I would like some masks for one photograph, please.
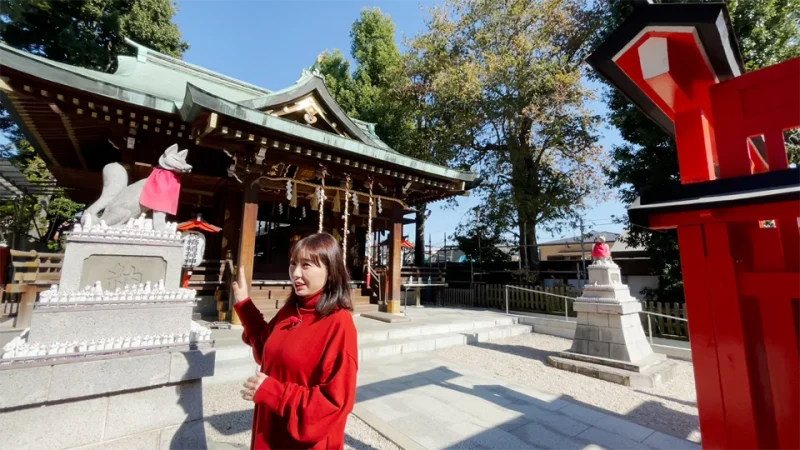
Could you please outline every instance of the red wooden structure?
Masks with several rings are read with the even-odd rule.
[[[726,8],[721,4],[638,5],[634,12],[588,60],[596,70],[676,139],[682,185],[671,192],[644,193],[629,210],[631,223],[656,229],[677,228],[681,257],[703,444],[704,448],[800,448],[800,170],[789,167],[783,131],[800,127],[800,58],[745,74]]]

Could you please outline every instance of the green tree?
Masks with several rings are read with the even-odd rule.
[[[123,42],[128,38],[161,52],[180,58],[189,45],[182,40],[176,24],[171,22],[177,7],[169,0],[95,0],[73,1],[43,0],[3,0],[0,4],[0,39],[12,46],[59,62],[105,72],[116,71],[117,57],[121,55],[132,55],[134,50]],[[8,240],[13,234],[25,236],[33,229],[37,239],[46,241],[54,237],[62,223],[71,220],[84,206],[71,201],[63,190],[55,189],[50,194],[22,198],[0,205],[0,231]],[[8,142],[0,149],[0,153],[19,168],[30,182],[38,184],[54,182],[54,178],[3,108],[0,108],[0,129]]]
[[[8,159],[20,169],[29,183],[34,186],[35,193],[0,203],[0,235],[4,241],[11,244],[21,237],[31,234],[40,242],[47,242],[52,250],[58,250],[61,245],[60,240],[51,241],[58,235],[58,229],[64,223],[72,220],[84,205],[72,201],[66,196],[64,191],[56,186],[55,180],[47,169],[43,160],[36,154],[34,149],[26,139],[13,136],[17,139],[0,147],[0,157]]]
[[[507,262],[511,260],[510,255],[499,248],[499,246],[508,244],[503,236],[503,229],[498,225],[498,221],[482,216],[482,208],[474,208],[469,216],[469,220],[459,225],[453,237],[461,251],[465,254],[467,258],[483,267],[496,263]]]
[[[646,117],[616,90],[608,89],[606,96],[611,121],[626,142],[612,149],[613,162],[608,174],[608,185],[619,190],[622,201],[628,205],[645,189],[668,190],[680,183],[676,148],[673,139]],[[740,0],[728,2],[734,33],[739,41],[747,70],[755,70],[800,55],[800,0]],[[649,291],[649,296],[670,302],[683,300],[683,288],[676,232],[657,232],[628,226],[627,244],[646,247],[655,274],[659,276],[659,288]],[[605,30],[598,35],[601,39],[616,28],[632,10],[631,2],[617,0],[611,2],[604,15]],[[786,137],[791,161],[796,163],[800,152],[800,138],[796,131]]]
[[[412,76],[414,93],[424,104],[421,132],[435,151],[450,158],[454,165],[475,170],[486,180],[477,193],[484,199],[484,208],[505,230],[518,230],[520,238],[528,244],[522,260],[530,267],[537,269],[536,229],[558,226],[576,215],[584,206],[587,199],[602,195],[604,156],[597,142],[597,128],[601,119],[587,108],[593,93],[582,83],[582,62],[588,51],[587,40],[598,28],[597,17],[591,9],[594,2],[581,0],[447,0],[444,6],[433,9],[425,32],[410,42],[409,70]]]
[[[359,115],[359,96],[357,95],[355,83],[353,79],[350,67],[350,63],[339,49],[332,51],[326,51],[318,56],[317,60],[311,68],[318,70],[324,78],[326,87],[339,105],[348,115],[357,118]]]
[[[60,62],[96,70],[108,72],[115,70],[118,55],[133,55],[133,50],[123,42],[127,37],[161,52],[180,58],[189,45],[182,40],[177,25],[171,22],[176,10],[171,0],[95,0],[73,1],[45,0],[4,0],[0,5],[0,37],[10,45]]]
[[[420,103],[410,88],[411,80],[405,71],[404,58],[396,43],[396,30],[392,19],[377,8],[363,9],[351,29],[351,54],[356,63],[355,72],[351,73],[350,64],[340,50],[328,51],[319,56],[314,66],[324,76],[327,87],[334,98],[350,116],[376,124],[376,133],[388,145],[401,153],[424,160],[446,163],[447,159],[433,152],[419,131]],[[416,216],[417,228],[416,242],[424,242],[425,206],[420,205]],[[425,258],[423,245],[415,248],[415,264],[423,264]]]
[[[320,55],[313,67],[319,70],[326,80],[326,85],[334,98],[348,114],[355,118],[376,124],[376,132],[381,139],[399,152],[424,159],[430,159],[414,143],[414,105],[404,97],[405,88],[410,82],[404,71],[403,57],[396,43],[396,29],[391,17],[383,13],[377,8],[363,9],[351,29],[351,54],[356,64],[353,72],[344,54],[339,50],[327,51]]]

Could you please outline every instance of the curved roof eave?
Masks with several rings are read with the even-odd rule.
[[[363,142],[372,145],[378,144],[360,128],[351,119],[341,108],[328,91],[323,79],[315,75],[310,75],[304,80],[287,89],[269,94],[265,96],[240,102],[243,106],[257,110],[273,109],[278,106],[298,100],[303,97],[313,93],[317,95],[324,105],[335,117],[338,123],[342,124],[346,132],[356,137]]]
[[[188,122],[194,120],[204,110],[211,111],[289,135],[299,137],[318,144],[342,150],[358,156],[381,161],[442,178],[470,183],[476,180],[476,174],[456,170],[422,161],[397,153],[390,152],[372,145],[349,139],[278,117],[273,116],[243,105],[231,102],[201,89],[194,85],[188,84],[185,98],[180,111],[183,119]]]
[[[286,134],[306,139],[315,143],[339,149],[362,157],[386,162],[437,177],[464,182],[468,185],[476,180],[476,174],[452,169],[419,160],[382,148],[371,140],[364,142],[346,138],[281,118],[273,116],[225,99],[187,82],[183,101],[170,99],[124,86],[122,75],[108,74],[59,63],[13,48],[0,41],[0,65],[31,75],[46,81],[122,102],[171,114],[180,113],[184,121],[194,119],[204,108]],[[352,126],[357,127],[352,121],[348,121]]]
[[[176,112],[176,105],[175,101],[162,98],[154,95],[123,87],[115,83],[114,75],[93,71],[55,62],[11,47],[4,43],[0,43],[0,65],[25,73],[30,74],[47,81],[124,102],[172,114]]]

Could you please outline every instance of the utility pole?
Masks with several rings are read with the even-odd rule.
[[[429,271],[432,267],[432,235],[429,234]]]
[[[585,249],[584,245],[585,237],[585,233],[583,217],[581,215],[580,220],[580,241],[581,247],[582,265],[582,269],[583,269],[581,278],[585,280],[586,278],[586,266]]]
[[[447,235],[445,231],[444,233],[444,256],[445,254],[444,266],[445,272],[447,268],[447,264],[449,257],[447,246]]]
[[[482,232],[481,215],[480,210],[476,210],[476,216],[478,228],[478,253],[479,277],[482,281],[481,269],[482,271],[482,253],[481,240]]]

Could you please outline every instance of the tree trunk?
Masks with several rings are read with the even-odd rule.
[[[420,205],[417,210],[415,220],[415,228],[416,232],[415,237],[414,260],[414,265],[417,267],[421,267],[425,265],[425,225],[426,219],[425,215],[426,209],[426,205]]]
[[[518,246],[519,244],[520,263],[523,268],[528,269],[528,265],[527,248],[525,240],[525,230],[526,228],[523,221],[521,219],[518,226],[519,228],[519,239]]]
[[[537,224],[533,221],[528,221],[526,228],[527,236],[527,250],[526,255],[529,268],[532,271],[538,276],[539,268],[539,255],[535,228]]]

